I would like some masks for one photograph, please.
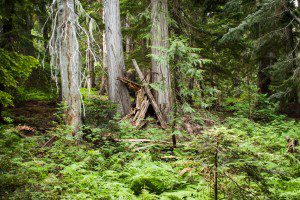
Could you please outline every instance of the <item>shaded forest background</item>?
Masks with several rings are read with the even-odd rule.
[[[299,36],[300,17],[299,2],[290,0],[142,0],[138,1],[124,0],[117,1],[87,0],[0,0],[0,117],[0,191],[2,199],[210,199],[298,199],[300,195],[299,141],[300,91]],[[166,128],[151,103],[141,127],[129,120],[123,119],[138,105],[136,92],[127,88],[117,77],[123,77],[143,87],[150,87],[166,124]],[[71,64],[76,70],[64,75],[64,50],[70,38]],[[137,62],[148,84],[143,83],[136,70],[133,59]],[[77,31],[64,37],[67,26]],[[66,2],[73,6],[63,9],[64,15],[59,14],[61,8]],[[64,16],[68,16],[68,25],[63,25]],[[109,34],[109,30],[115,30],[118,34]],[[65,86],[75,84],[66,91]]]

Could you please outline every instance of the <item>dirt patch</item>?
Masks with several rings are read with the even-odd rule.
[[[54,126],[54,121],[56,121],[55,115],[54,115],[57,110],[57,102],[53,101],[26,101],[18,103],[15,107],[14,107],[9,110],[11,117],[14,121],[15,126],[21,125],[25,125],[30,126],[41,132],[44,132]]]

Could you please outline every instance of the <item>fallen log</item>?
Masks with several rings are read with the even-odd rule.
[[[114,142],[123,142],[138,143],[152,143],[150,142],[155,143],[161,143],[172,144],[172,142],[164,141],[155,140],[145,139],[113,139]]]
[[[143,87],[150,101],[157,116],[158,120],[160,123],[162,128],[167,128],[167,124],[165,120],[165,118],[154,98],[153,94],[152,94],[147,82],[143,74],[138,66],[138,65],[135,59],[132,59],[134,67],[137,72],[139,78],[143,84]]]

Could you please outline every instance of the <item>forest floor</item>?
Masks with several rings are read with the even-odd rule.
[[[285,137],[295,140],[299,136],[300,126],[299,122],[279,115],[266,122],[255,122],[245,117],[224,113],[219,114],[198,109],[182,115],[176,125],[176,129],[163,130],[156,123],[154,118],[148,118],[146,127],[139,130],[128,121],[122,121],[112,116],[111,105],[105,98],[92,98],[85,103],[86,109],[86,120],[82,133],[83,139],[80,144],[76,146],[76,138],[70,137],[70,129],[60,123],[60,110],[55,101],[47,100],[27,100],[6,111],[6,115],[12,121],[0,129],[0,199],[126,199],[153,200],[158,199],[169,200],[186,199],[213,199],[215,183],[214,174],[218,172],[217,182],[219,198],[224,199],[297,199],[300,195],[300,170],[299,151],[295,145],[295,152],[290,152]],[[16,127],[24,125],[29,126],[36,130],[34,136],[28,137],[20,137],[20,131]],[[58,136],[58,140],[48,147],[40,147],[53,136]],[[172,143],[172,135],[176,135],[177,141],[176,149]]]
[[[8,111],[10,113],[10,117],[12,118],[14,125],[19,126],[29,126],[42,133],[46,131],[51,129],[56,124],[53,124],[53,121],[55,121],[55,114],[57,111],[57,102],[55,101],[33,100],[27,100],[29,101],[24,101],[20,102]]]

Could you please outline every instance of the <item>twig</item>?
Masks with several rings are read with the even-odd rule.
[[[49,147],[59,138],[56,136],[51,137],[47,142],[45,142],[41,147],[41,148],[48,147]]]

